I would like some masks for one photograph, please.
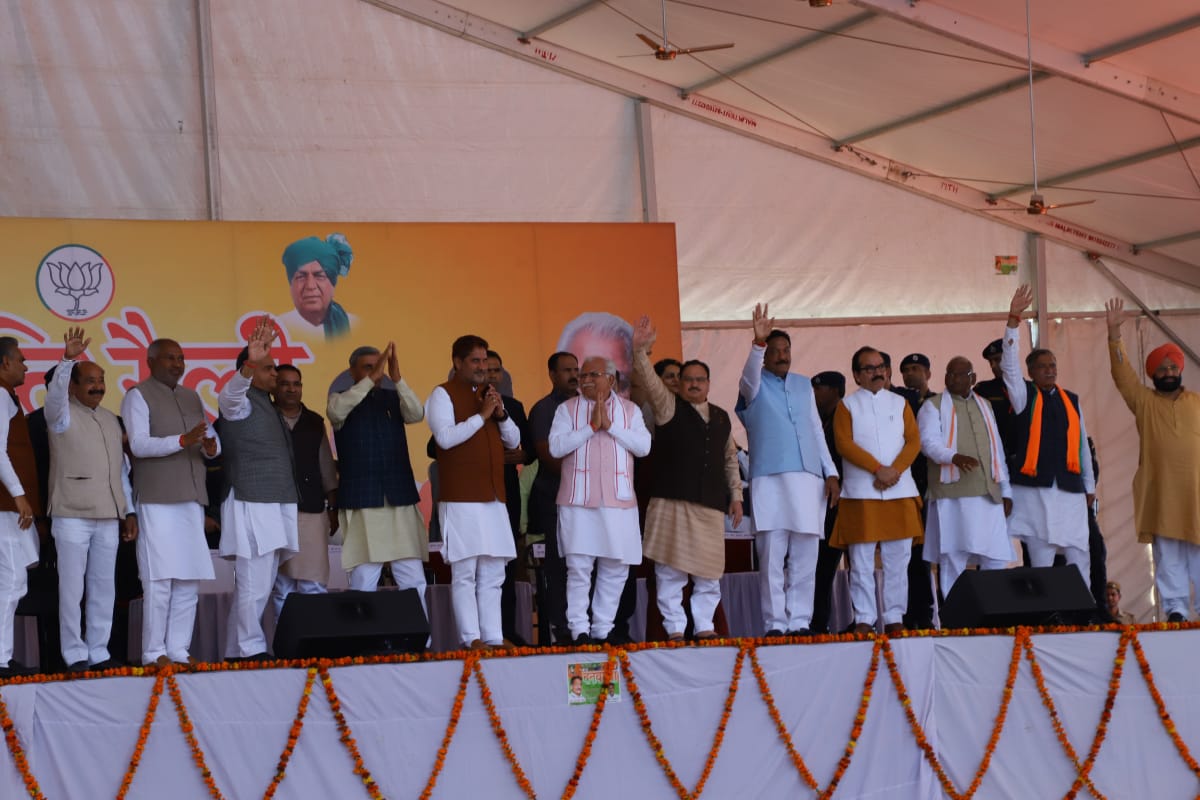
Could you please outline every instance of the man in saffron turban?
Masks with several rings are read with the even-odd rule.
[[[1182,388],[1181,377],[1185,358],[1181,348],[1172,342],[1151,351],[1146,362],[1146,372],[1154,387],[1145,387],[1133,369],[1121,339],[1121,326],[1125,318],[1123,300],[1114,298],[1105,303],[1111,373],[1117,388],[1135,418],[1139,437],[1139,465],[1133,481],[1135,522],[1139,543],[1151,543],[1155,569],[1155,581],[1167,621],[1182,622],[1188,617],[1190,585],[1200,591],[1200,394]]]
[[[282,259],[288,277],[294,309],[278,317],[291,334],[322,336],[327,340],[341,336],[349,331],[356,318],[348,314],[333,298],[338,278],[347,275],[353,258],[353,252],[343,234],[335,233],[324,238],[308,237],[292,242],[283,252]]]

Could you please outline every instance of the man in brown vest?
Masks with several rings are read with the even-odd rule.
[[[137,546],[138,567],[144,590],[142,636],[143,664],[188,663],[200,581],[213,579],[214,572],[204,532],[204,509],[208,502],[204,458],[213,458],[221,451],[217,435],[207,422],[204,408],[197,392],[179,384],[187,368],[181,345],[170,339],[157,339],[149,345],[146,356],[151,376],[128,391],[121,406],[133,460],[133,479],[140,530]]]
[[[439,476],[439,520],[443,538],[443,557],[451,566],[453,607],[461,643],[473,649],[504,645],[500,603],[506,563],[515,557],[515,547],[507,513],[504,477],[505,448],[514,449],[520,445],[520,430],[505,411],[499,389],[487,382],[487,342],[476,335],[460,336],[452,345],[453,378],[434,389],[425,406],[425,415],[436,441]]]
[[[656,376],[648,355],[656,339],[656,330],[648,317],[642,317],[633,332],[635,382],[645,388],[654,412],[655,430],[654,448],[655,458],[645,525],[644,555],[655,562],[657,602],[669,640],[682,640],[687,620],[683,607],[683,592],[690,578],[693,585],[690,604],[696,639],[716,638],[713,618],[720,599],[720,579],[724,571],[726,512],[732,517],[734,527],[740,524],[743,512],[741,480],[728,412],[708,402],[710,370],[702,361],[687,361],[680,370],[679,395],[670,389],[665,377]]]
[[[38,562],[38,542],[33,526],[34,517],[43,513],[37,490],[36,464],[25,418],[14,390],[23,383],[27,369],[24,356],[15,337],[0,336],[0,442],[4,444],[0,456],[0,679],[25,672],[24,668],[12,661],[15,611],[19,601],[27,590],[27,568]]]
[[[89,343],[82,328],[72,327],[64,336],[64,355],[47,390],[45,406],[50,452],[48,513],[52,518],[52,531],[57,549],[60,639],[63,658],[71,672],[114,667],[108,647],[111,632],[116,591],[116,564],[119,540],[132,541],[139,531],[132,500],[128,466],[123,453],[123,433],[118,416],[100,406],[106,391],[104,370],[95,362],[79,361]],[[80,600],[86,600],[86,630],[81,630]]]

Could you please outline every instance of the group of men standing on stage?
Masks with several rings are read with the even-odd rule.
[[[479,336],[460,336],[451,347],[452,374],[423,404],[401,376],[394,345],[358,348],[349,356],[350,387],[327,398],[339,459],[335,469],[323,418],[303,405],[300,371],[271,357],[274,323],[260,319],[218,396],[219,424],[210,425],[197,392],[183,386],[184,352],[174,340],[158,339],[146,351],[151,376],[126,392],[119,418],[100,405],[106,391],[102,367],[80,359],[89,343],[80,327],[67,331],[62,362],[48,383],[45,412],[51,456],[47,498],[40,497],[27,426],[14,392],[27,371],[16,339],[0,341],[0,676],[12,673],[13,619],[29,565],[38,561],[34,519],[46,513],[58,551],[62,652],[70,670],[109,667],[116,542],[134,540],[143,588],[142,661],[147,664],[188,663],[200,581],[214,577],[204,533],[206,461],[224,453],[219,553],[234,562],[235,596],[228,623],[226,656],[242,660],[266,655],[262,615],[273,594],[277,612],[288,592],[323,592],[329,575],[325,547],[332,529],[344,532],[343,562],[352,589],[375,590],[386,563],[398,588],[424,592],[428,541],[404,428],[427,419],[439,476],[437,508],[460,643],[471,648],[506,646],[513,636],[500,611],[507,564],[515,557],[514,464],[539,461],[529,500],[529,530],[547,534],[547,584],[540,604],[562,638],[589,644],[611,636],[632,567],[648,556],[655,564],[656,598],[668,639],[682,639],[690,614],[695,638],[715,637],[727,515],[740,524],[743,496],[730,414],[709,402],[710,368],[696,360],[658,370],[649,361],[656,328],[644,317],[632,332],[634,384],[643,392],[643,407],[617,393],[618,367],[607,357],[558,352],[547,361],[552,391],[533,407],[526,430],[522,405],[499,391],[500,359]],[[754,340],[739,382],[735,412],[745,426],[766,635],[805,634],[826,624],[831,564],[847,551],[855,631],[900,630],[908,608],[913,542],[924,536],[923,560],[937,565],[944,594],[967,568],[1000,569],[1015,558],[1010,536],[1024,542],[1032,566],[1049,566],[1059,553],[1088,581],[1088,510],[1096,485],[1079,397],[1058,385],[1054,353],[1037,348],[1026,357],[1027,381],[1019,369],[1018,328],[1033,292],[1022,286],[1013,297],[1004,336],[984,349],[996,379],[980,383],[968,357],[949,359],[942,393],[928,391],[929,359],[914,353],[901,363],[921,392],[911,398],[890,385],[890,357],[864,346],[850,360],[857,391],[845,396],[845,378],[833,371],[810,378],[791,372],[791,340],[760,305],[753,313]],[[1173,344],[1151,352],[1146,368],[1155,388],[1140,385],[1121,342],[1122,303],[1106,306],[1113,379],[1137,421],[1142,450],[1134,494],[1139,539],[1152,542],[1159,590],[1170,621],[1186,618],[1190,586],[1200,585],[1200,395],[1181,389],[1182,352]],[[639,517],[634,463],[650,471],[648,508]],[[882,568],[882,597],[876,600],[876,549]]]

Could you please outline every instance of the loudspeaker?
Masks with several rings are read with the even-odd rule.
[[[430,627],[421,604],[417,588],[397,591],[388,590],[373,592],[349,591],[320,594],[290,593],[286,599],[274,635],[274,656],[281,659],[322,657],[333,658],[423,652],[430,634]]]
[[[966,628],[1089,624],[1098,613],[1094,599],[1078,570],[1072,565],[1061,567],[1025,568],[966,571],[956,581],[940,610],[942,629]]]

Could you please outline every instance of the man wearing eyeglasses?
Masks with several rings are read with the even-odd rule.
[[[657,603],[669,641],[683,639],[687,620],[683,605],[683,592],[690,579],[693,585],[690,603],[695,639],[715,639],[714,613],[720,600],[720,579],[724,571],[725,514],[731,515],[735,528],[742,520],[742,492],[740,475],[728,412],[708,402],[710,380],[709,367],[701,361],[686,361],[680,370],[678,394],[670,388],[665,377],[656,375],[648,356],[656,338],[656,330],[648,317],[641,317],[633,332],[635,382],[646,389],[654,413],[656,466],[650,480],[650,502],[646,513],[644,555],[655,562]]]
[[[977,379],[970,360],[958,355],[947,363],[944,393],[932,395],[918,413],[922,449],[927,458],[929,508],[926,521],[923,560],[938,564],[941,591],[948,596],[954,583],[971,562],[983,569],[1001,569],[1016,557],[1007,531],[1006,516],[1012,512],[1012,494],[997,423],[990,402],[971,391]]]
[[[760,590],[765,636],[807,635],[812,621],[818,543],[823,536],[826,508],[837,504],[840,490],[837,469],[828,449],[809,377],[790,372],[791,337],[784,331],[775,329],[766,304],[759,304],[753,314],[754,341],[743,370],[735,410],[747,430],[750,457],[750,486],[754,504],[753,523],[760,576]]]
[[[834,415],[835,440],[844,468],[842,495],[832,545],[848,548],[851,565],[851,597],[858,634],[872,633],[878,620],[875,592],[875,550],[879,548],[883,569],[883,622],[885,634],[900,633],[908,601],[908,567],[913,539],[922,535],[918,490],[909,469],[920,450],[919,432],[912,410],[904,398],[888,390],[885,363],[879,350],[863,346],[852,357],[853,376],[860,389],[844,399]]]
[[[580,395],[566,400],[556,409],[549,437],[549,455],[562,460],[558,496],[559,544],[567,566],[567,622],[575,644],[589,644],[605,640],[611,632],[630,566],[639,564],[642,554],[637,504],[633,483],[633,459],[648,454],[652,439],[637,405],[615,393],[618,377],[616,364],[602,356],[586,357],[579,375]],[[595,582],[589,623],[589,594],[594,570]]]

